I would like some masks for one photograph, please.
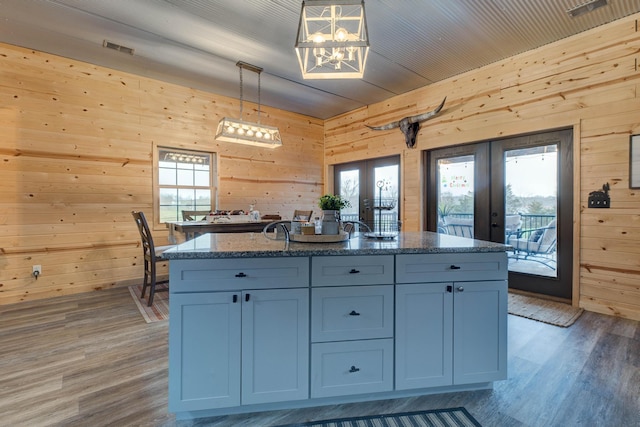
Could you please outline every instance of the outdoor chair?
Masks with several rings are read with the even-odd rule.
[[[343,221],[343,228],[344,232],[348,234],[350,239],[354,232],[372,232],[371,228],[365,223],[358,220]]]
[[[156,268],[156,263],[167,261],[163,256],[163,252],[174,246],[155,246],[151,235],[149,227],[143,212],[132,211],[132,215],[138,228],[141,238],[143,252],[144,268],[144,278],[141,296],[144,299],[147,287],[149,287],[148,307],[152,305],[154,297],[156,291],[167,291],[167,288],[156,289],[156,285],[168,283],[168,280],[157,281]]]
[[[445,217],[444,222],[444,229],[447,234],[455,236],[470,238],[474,238],[474,221],[473,217],[467,218]]]
[[[509,237],[507,244],[511,245],[514,249],[514,256],[511,258],[529,260],[539,262],[550,268],[555,269],[552,264],[555,260],[552,256],[556,249],[557,237],[556,221],[554,218],[547,226],[534,229],[522,230],[518,233]]]
[[[206,210],[182,210],[182,215],[183,221],[201,221],[206,220],[206,216],[208,215],[210,211]]]
[[[522,225],[521,215],[517,214],[511,215],[505,215],[505,235],[510,236],[519,233]]]

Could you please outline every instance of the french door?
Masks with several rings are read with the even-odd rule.
[[[358,220],[367,224],[375,232],[394,232],[399,230],[400,170],[400,156],[395,156],[334,165],[334,184],[335,192],[350,201],[351,206],[342,210],[341,214],[343,221]]]
[[[572,130],[561,130],[433,150],[426,153],[428,193],[427,202],[427,230],[447,234],[509,244],[514,248],[509,253],[509,287],[570,299],[572,287],[573,228],[572,213],[573,197]]]

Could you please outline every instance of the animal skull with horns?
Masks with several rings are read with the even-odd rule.
[[[372,130],[389,130],[399,127],[405,137],[405,141],[408,148],[414,148],[416,143],[416,138],[421,122],[426,120],[438,114],[444,105],[446,98],[446,96],[439,106],[432,111],[413,116],[403,118],[403,119],[380,126],[371,126],[365,125]]]

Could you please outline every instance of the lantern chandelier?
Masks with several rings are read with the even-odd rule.
[[[304,79],[321,79],[362,78],[364,71],[369,50],[369,43],[363,0],[310,0],[302,2],[302,7],[295,47],[296,52]]]
[[[260,82],[260,75],[263,69],[259,67],[240,61],[235,64],[239,67],[240,85],[240,119],[236,119],[225,117],[219,122],[216,133],[215,140],[256,146],[270,148],[280,147],[282,144],[280,132],[277,127],[268,126],[260,124],[261,103],[260,98],[261,87]],[[258,118],[257,123],[247,122],[242,120],[243,106],[243,68],[258,74]]]

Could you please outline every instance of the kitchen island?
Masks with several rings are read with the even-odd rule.
[[[341,243],[300,243],[268,239],[260,233],[206,234],[164,253],[170,261],[169,392],[169,409],[178,419],[309,406],[488,388],[497,380],[507,379],[507,259],[504,245],[428,232],[402,232],[393,240],[378,240],[355,236]]]

